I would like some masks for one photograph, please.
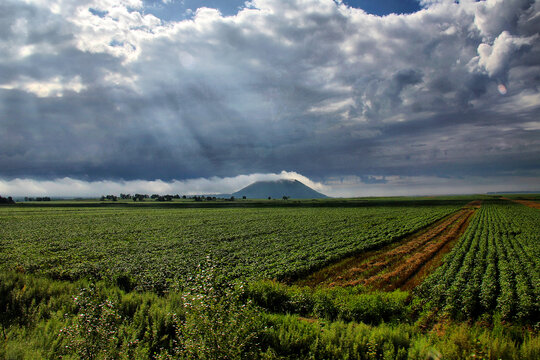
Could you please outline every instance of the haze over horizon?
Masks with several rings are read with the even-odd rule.
[[[295,179],[329,196],[425,195],[540,190],[540,1],[531,0],[459,0],[386,1],[282,0],[225,1],[169,0],[5,0],[0,7],[0,196],[96,196],[109,193],[231,193],[257,180]]]

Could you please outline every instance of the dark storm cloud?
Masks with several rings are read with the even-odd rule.
[[[352,174],[367,183],[392,183],[382,176],[539,176],[540,150],[538,113],[540,109],[539,80],[540,69],[539,6],[536,1],[424,1],[425,9],[413,14],[378,17],[330,0],[311,1],[257,0],[234,16],[224,16],[212,9],[199,9],[190,20],[163,22],[145,12],[141,1],[30,1],[24,2],[7,1],[0,5],[0,156],[0,177],[107,179],[179,179],[257,173],[277,173],[287,168],[317,179]]]

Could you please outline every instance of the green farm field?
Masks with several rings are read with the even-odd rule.
[[[100,207],[81,207],[79,203],[62,202],[63,207],[38,207],[0,208],[2,249],[0,255],[2,270],[18,269],[31,273],[45,274],[53,278],[72,280],[88,276],[113,279],[119,276],[130,278],[138,289],[164,291],[169,284],[180,282],[191,276],[192,271],[208,256],[230,277],[243,279],[296,277],[351,254],[386,245],[422,228],[455,211],[468,201],[461,199],[438,203],[431,201],[395,201],[389,206],[375,202],[363,207],[311,206],[271,206],[253,207],[253,202],[246,202],[247,207],[187,208],[149,203],[128,207],[129,203]],[[329,201],[326,205],[336,205]]]
[[[150,201],[139,204],[125,202],[71,201],[22,204],[0,207],[0,304],[1,314],[0,358],[13,359],[258,359],[462,359],[469,358],[540,359],[539,315],[540,303],[540,210],[497,196],[462,196],[429,198],[386,198],[304,201],[246,201],[207,203],[184,201],[162,204]],[[396,275],[419,276],[413,287],[387,289],[381,279],[396,281]],[[302,280],[319,271],[334,277],[323,284],[304,286]],[[349,286],[335,285],[345,272],[348,277]]]

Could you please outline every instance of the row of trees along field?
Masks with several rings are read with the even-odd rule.
[[[24,200],[27,201],[51,201],[51,198],[47,196],[43,196],[45,197],[25,197]]]
[[[13,197],[9,196],[5,198],[1,196],[0,197],[0,204],[13,204],[16,202],[11,198]]]
[[[143,201],[146,199],[150,199],[158,201],[171,201],[174,199],[182,199],[180,198],[186,199],[186,196],[181,196],[177,194],[175,195],[163,195],[155,194],[151,195],[145,194],[137,194],[139,193],[133,195],[129,194],[120,194],[119,196],[113,195],[105,195],[101,196],[100,201],[104,201],[108,200],[111,201],[118,201],[118,199],[127,200],[131,199],[134,201]]]
[[[143,201],[146,199],[151,199],[157,201],[172,201],[175,199],[192,199],[195,201],[206,201],[227,200],[234,201],[236,197],[232,196],[229,198],[219,198],[215,196],[209,196],[197,195],[189,196],[176,194],[174,195],[166,194],[168,195],[151,194],[153,195],[143,194],[120,194],[119,196],[113,195],[105,195],[101,196],[100,201],[118,201],[118,199],[124,200],[131,199],[134,201]],[[283,199],[288,199],[288,197],[283,197]],[[246,199],[246,196],[243,196],[243,199]]]

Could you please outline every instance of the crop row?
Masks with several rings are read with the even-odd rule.
[[[34,208],[0,209],[0,269],[17,269],[28,272],[47,274],[54,278],[73,279],[89,276],[116,280],[123,286],[145,289],[164,290],[189,278],[198,265],[208,256],[229,276],[235,278],[274,278],[299,276],[350,254],[389,244],[457,210],[456,202],[447,205],[327,208],[226,208],[222,209],[96,208]]]
[[[500,202],[486,202],[478,212],[464,235],[446,259],[443,265],[417,289],[425,301],[459,319],[476,318],[484,314],[500,313],[503,320],[516,321],[524,323],[534,323],[538,321],[540,305],[540,269],[539,265],[540,253],[540,211],[506,201]]]

